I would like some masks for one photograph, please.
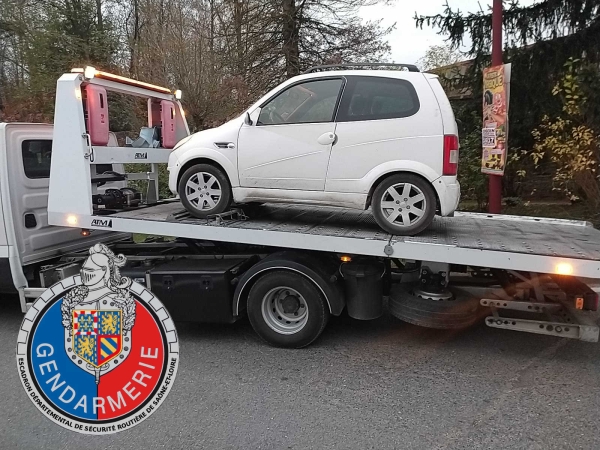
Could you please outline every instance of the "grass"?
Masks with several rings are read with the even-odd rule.
[[[146,235],[148,234],[133,233],[133,241],[136,243],[143,243],[148,238],[160,238],[165,241],[172,241],[175,239],[174,237],[166,236]]]

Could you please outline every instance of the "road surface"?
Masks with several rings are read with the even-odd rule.
[[[321,338],[311,347],[301,350],[272,349],[254,334],[247,320],[229,326],[178,324],[182,356],[176,382],[166,402],[147,420],[130,430],[110,436],[88,437],[65,430],[44,417],[29,400],[19,382],[14,353],[21,316],[16,297],[3,297],[0,306],[0,449],[64,449],[73,450],[110,449],[355,449],[589,449],[600,448],[600,345],[491,329],[481,325],[461,333],[428,330],[406,324],[387,315],[373,322],[358,322],[347,317],[333,318]]]

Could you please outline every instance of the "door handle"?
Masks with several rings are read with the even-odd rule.
[[[336,134],[332,132],[327,132],[323,134],[322,134],[317,140],[319,144],[324,145],[329,145],[334,143],[336,139]]]

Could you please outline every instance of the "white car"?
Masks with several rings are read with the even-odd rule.
[[[425,229],[431,222],[436,212],[445,216],[453,213],[459,201],[460,188],[456,178],[458,158],[458,129],[450,104],[436,75],[403,70],[331,70],[305,74],[289,79],[257,101],[240,116],[219,127],[198,132],[180,141],[170,156],[168,165],[170,190],[177,195],[191,215],[202,218],[226,211],[232,203],[277,202],[325,205],[363,209],[371,207],[375,220],[387,232],[399,235],[414,235]]]

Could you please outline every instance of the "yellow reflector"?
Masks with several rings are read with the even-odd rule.
[[[571,275],[573,272],[573,268],[571,264],[567,263],[560,263],[556,266],[555,270],[557,274],[562,275]]]

